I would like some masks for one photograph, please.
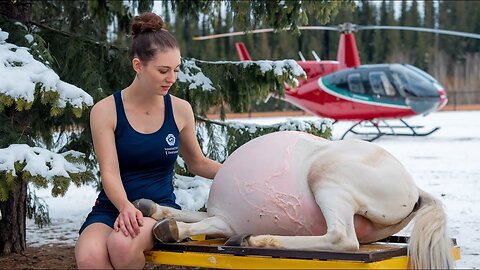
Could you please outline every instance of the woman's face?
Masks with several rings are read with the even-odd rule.
[[[162,95],[166,95],[173,84],[176,81],[180,66],[181,58],[179,49],[175,48],[162,52],[157,52],[153,58],[137,70],[137,75],[140,81],[142,88],[148,91],[152,91],[156,94]]]

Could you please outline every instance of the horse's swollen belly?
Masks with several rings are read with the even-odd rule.
[[[378,146],[359,141],[344,141],[332,142],[304,133],[292,132],[271,133],[251,141],[239,148],[226,160],[214,179],[210,192],[208,204],[208,213],[224,220],[235,233],[285,235],[324,235],[327,229],[325,220],[317,201],[328,211],[351,210],[346,215],[355,214],[354,225],[357,237],[361,243],[387,237],[383,234],[396,233],[397,224],[405,219],[411,212],[418,199],[418,191],[409,174],[396,159]],[[344,218],[336,221],[348,226],[351,220]],[[316,202],[309,183],[317,193]],[[333,217],[329,216],[329,222],[335,223]]]
[[[306,179],[311,162],[310,158],[318,147],[319,139],[308,135],[293,132],[290,136],[269,136],[267,140],[261,138],[241,147],[229,157],[217,174],[211,188],[208,204],[208,213],[221,217],[238,233],[286,235],[323,235],[326,230],[325,221],[309,187]]]

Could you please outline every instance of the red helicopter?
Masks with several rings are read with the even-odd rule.
[[[425,132],[419,131],[424,127],[410,125],[401,118],[419,115],[424,115],[439,110],[447,104],[447,97],[444,87],[434,78],[420,69],[408,64],[383,64],[361,65],[353,32],[357,30],[380,29],[409,30],[454,35],[473,38],[480,38],[479,34],[415,27],[391,26],[358,26],[350,23],[346,23],[338,26],[307,26],[299,27],[300,30],[335,30],[341,33],[336,61],[330,61],[320,60],[317,55],[313,52],[315,59],[307,61],[300,52],[301,61],[297,61],[307,75],[307,80],[301,80],[297,88],[285,86],[285,100],[315,115],[330,118],[336,121],[341,120],[350,120],[357,121],[342,135],[342,140],[348,132],[361,135],[368,135],[370,142],[384,135],[426,136],[436,131],[438,127]],[[240,42],[235,44],[240,60],[252,60],[244,44]],[[248,34],[244,32],[234,32],[193,38],[197,40],[202,40]],[[385,119],[399,119],[400,125],[393,126],[387,123]],[[258,29],[247,33],[257,33],[272,32],[274,29]],[[372,126],[375,132],[358,129]],[[399,130],[407,129],[408,133]]]

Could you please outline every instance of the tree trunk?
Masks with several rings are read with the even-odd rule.
[[[0,209],[2,217],[0,221],[0,254],[21,253],[26,249],[26,215],[27,193],[27,185],[20,176],[16,180],[15,191],[10,191],[9,194],[8,200],[4,202],[0,202]],[[4,179],[0,179],[0,181],[4,181]]]
[[[8,18],[19,21],[23,23],[27,23],[30,19],[32,4],[32,0],[0,0],[0,15],[2,15]]]

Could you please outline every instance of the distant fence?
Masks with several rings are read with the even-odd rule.
[[[480,90],[475,90],[471,91],[447,91],[448,102],[447,106],[443,109],[448,110],[480,110]]]

